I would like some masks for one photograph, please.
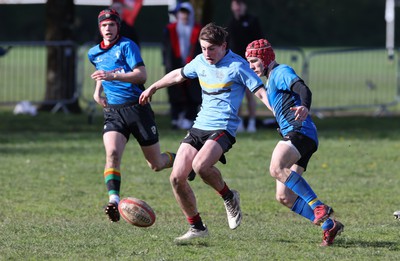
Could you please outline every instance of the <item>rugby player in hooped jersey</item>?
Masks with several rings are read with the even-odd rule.
[[[191,79],[198,78],[202,89],[202,103],[194,124],[182,141],[177,153],[170,178],[170,182],[176,199],[190,226],[189,232],[175,239],[176,242],[185,242],[200,237],[208,236],[208,229],[203,223],[197,208],[195,195],[187,180],[189,173],[192,168],[201,179],[215,190],[223,199],[227,214],[230,229],[235,229],[240,225],[242,218],[239,193],[229,188],[222,177],[221,173],[214,165],[220,160],[225,161],[224,153],[228,152],[234,143],[237,129],[240,123],[238,111],[247,88],[266,104],[267,103],[265,89],[261,80],[249,67],[245,59],[227,49],[227,31],[219,26],[211,23],[202,28],[199,37],[202,52],[182,68],[175,69],[153,84],[141,94],[139,100],[140,104],[147,104],[158,89],[164,88]]]
[[[245,55],[251,68],[259,77],[266,76],[267,80],[265,86],[268,98],[269,107],[278,122],[282,140],[278,142],[272,154],[270,165],[270,175],[276,179],[276,199],[282,204],[316,224],[321,226],[323,231],[323,239],[321,246],[332,246],[335,237],[344,230],[344,224],[330,217],[333,212],[332,208],[322,203],[302,175],[306,168],[309,160],[318,147],[317,131],[309,113],[311,102],[311,91],[290,66],[283,64],[278,64],[275,60],[275,54],[269,42],[264,39],[252,41],[247,47]]]
[[[120,28],[121,20],[117,11],[113,9],[106,9],[99,12],[98,19],[99,30],[103,38],[101,43],[91,48],[88,53],[88,57],[91,63],[96,67],[96,71],[90,77],[96,81],[96,85],[93,97],[96,102],[103,107],[104,117],[103,139],[106,155],[106,160],[104,172],[104,177],[109,199],[104,211],[112,222],[117,222],[120,218],[118,207],[120,199],[121,173],[120,168],[123,152],[131,134],[135,137],[150,168],[156,172],[172,166],[175,157],[174,153],[167,152],[161,153],[158,133],[153,112],[149,104],[143,106],[138,103],[139,96],[144,89],[143,85],[148,77],[138,46],[128,38],[120,36]]]

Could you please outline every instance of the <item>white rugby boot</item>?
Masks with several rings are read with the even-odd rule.
[[[233,196],[233,198],[229,200],[224,200],[224,204],[226,209],[227,214],[228,222],[230,229],[236,229],[240,224],[242,219],[242,215],[240,207],[240,197],[239,192],[235,191],[237,190],[232,190]]]

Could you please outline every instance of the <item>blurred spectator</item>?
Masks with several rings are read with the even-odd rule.
[[[177,68],[181,68],[187,63],[191,61],[196,55],[202,53],[198,39],[201,28],[199,24],[195,23],[194,9],[189,2],[183,2],[178,5],[173,12],[176,17],[176,21],[170,23],[165,27],[163,35],[163,63],[165,67],[165,72],[167,73]],[[198,79],[186,81],[168,88],[168,93],[170,106],[171,126],[174,129],[190,129],[195,119],[201,103],[201,90]]]
[[[228,43],[229,48],[235,53],[245,58],[245,53],[247,45],[254,40],[259,39],[263,37],[261,27],[259,21],[257,17],[248,13],[247,10],[247,5],[245,0],[231,0],[231,9],[233,16],[229,22],[227,30],[229,34]],[[253,94],[246,88],[246,95],[248,111],[248,115],[249,117],[247,127],[247,132],[256,132],[256,102]],[[244,131],[243,123],[238,127],[238,132]]]

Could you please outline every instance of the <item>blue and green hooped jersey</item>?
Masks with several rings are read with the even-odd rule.
[[[102,70],[114,73],[125,73],[133,71],[134,68],[145,64],[142,59],[139,48],[134,42],[127,38],[121,37],[110,49],[102,49],[99,44],[91,48],[88,53],[88,57],[90,61],[96,68],[96,70]],[[123,104],[128,102],[137,101],[140,95],[143,91],[143,86],[126,82],[112,80],[114,81],[103,81],[102,83],[105,95],[109,104]]]

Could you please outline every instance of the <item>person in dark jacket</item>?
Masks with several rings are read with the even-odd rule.
[[[229,23],[227,28],[229,35],[228,43],[228,47],[234,52],[240,55],[245,59],[245,54],[246,48],[248,43],[252,41],[263,37],[261,27],[259,21],[257,17],[247,12],[247,5],[245,0],[231,0],[231,9],[233,16]],[[247,132],[256,132],[256,102],[254,97],[251,93],[247,91],[246,94],[247,103],[249,120],[247,126]],[[239,132],[245,130],[242,124],[238,130]]]
[[[167,73],[177,68],[180,68],[191,61],[196,55],[202,53],[198,39],[201,28],[199,24],[195,23],[193,6],[188,2],[185,2],[178,5],[174,12],[177,19],[176,22],[169,23],[165,28],[163,42],[163,63],[165,67],[165,72]],[[168,88],[168,93],[170,106],[171,122],[172,129],[190,129],[196,117],[201,101],[201,89],[197,80],[189,80]]]

